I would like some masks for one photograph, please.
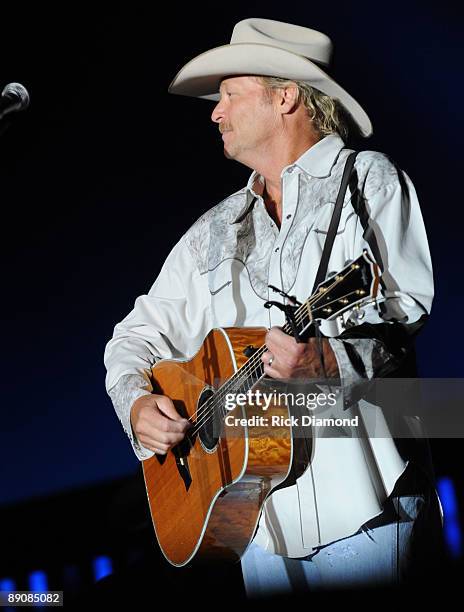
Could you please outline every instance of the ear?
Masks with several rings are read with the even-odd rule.
[[[275,90],[276,101],[277,103],[277,108],[280,113],[285,114],[292,112],[296,108],[297,102],[298,93],[298,89],[296,85],[289,85]]]

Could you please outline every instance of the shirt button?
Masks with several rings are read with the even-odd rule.
[[[293,215],[289,214],[285,217],[288,219],[292,217],[291,216]]]
[[[294,167],[290,167],[288,170],[288,173],[292,173],[294,169]]]
[[[278,252],[280,248],[281,247],[276,247],[274,252]]]

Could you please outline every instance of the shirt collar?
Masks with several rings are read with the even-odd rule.
[[[262,176],[254,170],[247,183],[245,190],[245,205],[240,210],[236,217],[230,222],[231,224],[240,223],[248,214],[253,207],[257,198],[257,194],[262,196],[264,189],[264,180]]]
[[[296,166],[304,172],[309,175],[316,178],[324,178],[330,175],[332,168],[336,161],[340,152],[345,146],[344,142],[338,134],[330,134],[317,142],[308,149],[293,163],[282,169],[281,178],[291,166]],[[231,223],[233,224],[241,222],[247,215],[253,207],[258,195],[262,195],[264,187],[264,179],[258,172],[253,171],[248,181],[245,189],[246,197],[245,204]]]
[[[324,178],[329,176],[340,152],[345,146],[344,142],[338,134],[330,134],[322,139],[312,146],[296,160],[295,164],[312,177],[319,178]],[[282,173],[287,169],[285,168]]]

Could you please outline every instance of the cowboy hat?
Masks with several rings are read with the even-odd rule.
[[[305,27],[267,19],[251,18],[238,22],[234,27],[230,44],[214,48],[197,56],[187,63],[177,74],[167,90],[171,93],[196,97],[218,101],[220,81],[226,76],[241,75],[254,75],[271,76],[303,81],[333,98],[337,98],[357,123],[363,136],[367,137],[372,134],[372,124],[367,114],[357,101],[327,74],[320,66],[328,67],[332,51],[332,42],[325,34]]]

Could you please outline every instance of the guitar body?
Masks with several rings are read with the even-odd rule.
[[[159,361],[152,369],[155,385],[154,392],[166,395],[173,400],[178,412],[193,423],[184,440],[165,455],[156,455],[142,462],[150,509],[156,535],[162,551],[169,562],[176,566],[184,566],[195,557],[239,561],[255,532],[263,504],[273,489],[293,484],[310,463],[313,449],[309,437],[292,434],[289,406],[274,401],[265,411],[256,396],[250,397],[257,390],[272,395],[265,377],[261,357],[264,352],[265,328],[226,328],[211,330],[197,353],[191,360],[176,359]],[[347,314],[369,304],[375,305],[379,284],[378,267],[365,249],[362,254],[338,273],[319,284],[316,291],[302,305],[289,307],[277,302],[265,302],[264,307],[276,306],[285,309],[289,320],[281,330],[303,341],[310,334],[314,321],[322,320],[333,321],[343,313]],[[339,321],[342,328],[355,324],[344,319]],[[248,403],[238,401],[239,393]]]
[[[211,330],[197,354],[191,360],[162,360],[151,369],[155,385],[154,392],[170,396],[178,412],[198,425],[203,421],[205,425],[202,438],[200,431],[187,443],[183,442],[165,455],[156,455],[142,462],[145,481],[154,528],[161,550],[170,563],[181,567],[197,556],[202,559],[217,558],[238,561],[253,537],[264,501],[273,488],[284,481],[290,470],[292,458],[292,435],[290,426],[255,426],[236,424],[235,418],[245,418],[277,415],[284,418],[289,416],[288,407],[277,403],[264,412],[262,406],[250,404],[223,411],[235,423],[229,426],[222,421],[221,430],[210,431],[213,419],[207,419],[202,404],[205,397],[209,397],[247,361],[244,350],[249,345],[258,347],[264,344],[266,328],[228,328]]]

